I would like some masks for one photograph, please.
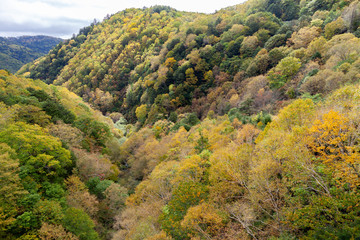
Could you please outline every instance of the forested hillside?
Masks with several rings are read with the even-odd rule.
[[[55,46],[63,40],[63,39],[46,36],[23,36],[19,37],[9,37],[5,38],[0,36],[0,69],[6,69],[14,73],[20,69],[23,65],[32,61],[46,54]]]
[[[162,6],[140,9],[127,9],[81,30],[78,35],[58,45],[45,56],[25,66],[18,72],[19,78],[3,73],[4,116],[18,116],[17,110],[29,105],[38,109],[19,116],[6,118],[9,125],[0,132],[0,142],[6,143],[6,152],[18,151],[17,126],[27,124],[62,140],[60,145],[70,153],[72,164],[57,169],[73,169],[63,173],[53,173],[52,164],[45,165],[44,176],[27,166],[46,162],[41,154],[56,157],[43,150],[30,156],[22,153],[6,155],[18,164],[12,171],[20,190],[38,196],[37,204],[49,201],[58,202],[59,206],[24,205],[21,195],[13,206],[14,210],[0,215],[2,234],[13,237],[49,239],[177,239],[358,239],[360,235],[360,162],[359,158],[360,94],[360,2],[348,0],[250,0],[243,4],[220,10],[213,14],[186,13]],[[37,84],[48,95],[38,94],[39,88],[25,86],[20,94],[7,81]],[[107,120],[87,107],[84,114],[84,103],[66,90],[73,91],[113,121]],[[54,199],[46,183],[62,185],[63,194]],[[39,209],[58,209],[57,220],[44,218]],[[62,104],[74,115],[54,114],[52,104]],[[34,113],[47,116],[46,125],[32,117]],[[80,139],[71,134],[62,134],[62,129],[82,134]],[[86,226],[76,224],[79,217],[86,219]],[[57,176],[49,180],[48,171]],[[28,153],[35,146],[28,145]]]
[[[117,209],[121,209],[127,195],[127,190],[116,182],[120,171],[115,163],[118,162],[119,140],[122,136],[122,131],[115,128],[111,121],[92,109],[77,96],[62,87],[49,86],[39,80],[32,80],[16,77],[1,69],[0,74],[0,239],[103,239],[107,235]]]
[[[231,108],[240,106],[244,115],[251,115],[260,111],[273,112],[282,101],[298,97],[305,93],[313,95],[326,93],[337,87],[332,84],[315,84],[316,80],[304,81],[323,68],[330,69],[325,74],[343,74],[352,58],[350,54],[359,50],[356,41],[359,14],[356,1],[351,6],[349,1],[249,1],[244,4],[228,8],[211,15],[180,12],[170,8],[160,6],[147,9],[128,9],[83,30],[77,37],[57,46],[51,53],[22,69],[20,73],[52,83],[65,86],[82,97],[104,113],[117,111],[122,112],[129,121],[134,123],[137,119],[136,109],[144,115],[140,122],[151,124],[162,118],[168,118],[172,112],[180,113],[195,112],[199,118],[204,118],[209,110],[221,115],[226,114]],[[343,46],[352,46],[347,50],[341,50]],[[344,71],[336,71],[343,64]]]

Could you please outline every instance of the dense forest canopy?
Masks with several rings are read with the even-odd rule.
[[[358,239],[360,235],[360,115],[360,38],[360,2],[348,0],[249,0],[243,4],[222,9],[213,14],[205,14],[181,12],[166,6],[124,10],[80,30],[78,35],[58,45],[46,55],[24,66],[15,76],[4,70],[0,72],[0,239],[145,239],[150,240],[223,239]]]
[[[77,96],[63,87],[49,86],[39,80],[19,78],[1,69],[0,74],[0,174],[0,239],[98,239],[102,232],[102,228],[111,217],[106,209],[100,210],[99,201],[92,191],[98,191],[105,207],[105,189],[111,186],[112,194],[122,193],[124,199],[127,195],[127,190],[116,183],[120,170],[115,163],[119,161],[117,152],[120,146],[119,141],[123,135],[121,130],[117,129],[111,121],[92,109]],[[105,211],[101,221],[96,224],[97,233],[94,229],[95,225],[92,219],[98,211]],[[93,185],[89,187],[84,183]]]
[[[82,97],[104,113],[121,112],[132,123],[137,122],[136,109],[141,107],[146,115],[142,122],[150,125],[160,119],[169,117],[172,112],[180,113],[193,112],[202,120],[210,109],[220,115],[227,114],[232,107],[243,105],[244,112],[250,115],[260,111],[269,112],[277,112],[273,103],[298,97],[310,91],[302,85],[309,63],[323,63],[333,55],[329,46],[321,51],[315,47],[316,40],[328,42],[335,35],[346,33],[353,33],[354,37],[358,34],[358,13],[356,1],[317,1],[282,1],[263,0],[247,2],[237,6],[227,8],[210,15],[182,12],[177,11],[168,7],[158,6],[146,9],[127,9],[81,30],[76,37],[59,45],[46,56],[23,68],[19,73],[51,83],[65,86]],[[257,99],[255,91],[264,88],[263,99]],[[293,67],[288,72],[283,69],[289,64]],[[326,90],[314,91],[321,94]],[[265,75],[261,80],[256,77]]]

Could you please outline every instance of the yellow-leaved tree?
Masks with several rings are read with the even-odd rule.
[[[309,130],[310,135],[309,138],[309,147],[314,153],[329,169],[334,175],[338,183],[347,184],[354,186],[358,185],[360,182],[360,162],[359,158],[360,156],[357,144],[358,140],[358,131],[355,126],[346,116],[335,111],[332,110],[325,114],[324,114],[321,120],[316,120],[313,126]]]

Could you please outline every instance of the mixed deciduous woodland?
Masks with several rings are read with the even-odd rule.
[[[94,239],[168,240],[213,239],[217,240],[250,239],[290,240],[295,239],[359,239],[360,233],[360,2],[348,0],[249,0],[243,4],[226,8],[211,14],[181,12],[165,6],[124,10],[80,30],[78,35],[58,45],[46,55],[24,66],[14,76],[4,69],[0,72],[0,238],[9,240]]]

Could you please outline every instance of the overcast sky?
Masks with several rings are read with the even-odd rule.
[[[108,14],[112,14],[127,8],[136,7],[136,8],[149,7],[156,5],[165,5],[170,6],[178,10],[208,13],[212,13],[222,8],[238,4],[245,1],[243,0],[146,0],[0,0],[0,36],[40,35],[47,35],[68,38],[74,33],[78,33],[79,29],[90,24],[94,19],[101,20]]]

